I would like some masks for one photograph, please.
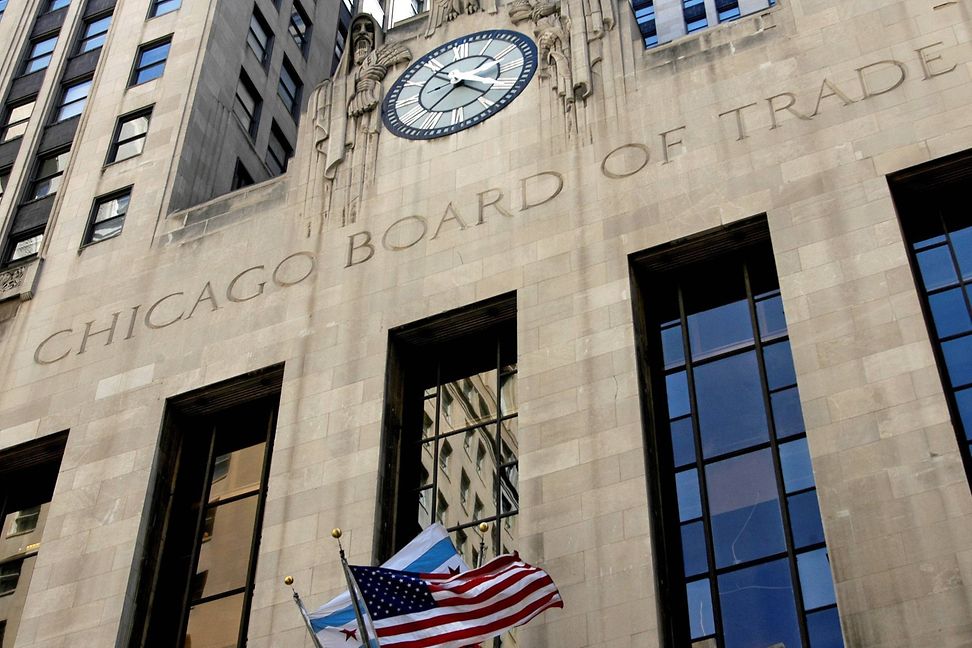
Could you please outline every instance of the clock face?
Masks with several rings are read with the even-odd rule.
[[[387,128],[399,136],[411,139],[429,139],[451,134],[478,124],[504,108],[526,87],[537,68],[537,48],[531,39],[518,32],[506,30],[489,30],[468,35],[439,46],[413,63],[393,85],[385,97],[382,107],[383,120]]]

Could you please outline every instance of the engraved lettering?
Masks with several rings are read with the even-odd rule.
[[[372,258],[375,252],[375,247],[371,242],[372,238],[371,234],[367,229],[348,236],[349,241],[348,252],[345,268],[365,262]],[[364,257],[359,260],[355,260],[355,251],[365,247],[367,251]],[[356,238],[360,236],[364,237],[360,244],[356,244]]]
[[[943,42],[939,41],[938,42],[919,48],[915,50],[919,57],[924,76],[923,80],[928,80],[932,78],[946,74],[953,71],[958,67],[955,63],[950,67],[937,70],[932,70],[932,64],[940,61],[944,63],[944,58],[940,53],[930,56],[925,51],[939,46],[943,46]]]
[[[846,106],[856,102],[851,99],[833,83],[828,79],[824,77],[818,96],[814,112],[810,115],[811,119],[819,114],[823,100],[830,97],[838,97],[844,106]]]
[[[459,226],[460,231],[465,230],[467,226],[451,201],[447,206],[439,223],[431,239],[435,240],[438,236],[444,224],[448,221],[455,221]]]
[[[182,291],[169,294],[161,298],[151,305],[147,311],[144,318],[144,322],[147,328],[152,329],[159,329],[164,328],[182,319],[184,311],[172,319],[163,323],[157,323],[153,321],[152,317],[156,309],[165,301],[173,297],[185,295]]]
[[[132,312],[128,328],[127,333],[124,339],[125,340],[131,339],[134,335],[134,329],[135,327],[137,314],[141,306],[140,304],[132,307]]]
[[[906,79],[906,68],[903,63],[895,60],[888,59],[869,64],[856,69],[861,87],[862,93],[862,99],[866,99],[893,91],[901,85]],[[865,71],[872,70],[881,66],[890,66],[894,67],[898,70],[897,78],[894,82],[880,89],[876,90],[869,85]]]
[[[264,265],[258,265],[246,269],[236,275],[228,284],[226,292],[227,301],[238,303],[244,302],[263,294],[266,282],[262,281],[257,284],[257,291],[251,295],[245,296],[236,295],[235,289],[238,282],[246,275],[251,272],[264,269]]]
[[[316,258],[311,252],[302,251],[290,255],[281,260],[276,267],[272,275],[273,282],[278,286],[283,287],[287,287],[295,285],[303,281],[312,275],[316,268]],[[297,279],[289,280],[280,279],[281,270],[291,259],[304,258],[309,259],[309,265],[307,271]]]
[[[663,164],[667,164],[671,162],[670,151],[671,148],[677,145],[681,145],[683,152],[685,147],[684,141],[681,138],[674,141],[669,141],[667,136],[685,130],[686,126],[682,126],[664,132],[660,134],[662,141],[664,160]]]
[[[629,143],[618,147],[607,154],[602,161],[601,168],[602,174],[611,179],[620,179],[632,176],[642,170],[648,163],[650,159],[650,151],[647,145],[637,143]],[[613,170],[609,169],[609,161],[616,157],[622,162],[624,168]]]
[[[754,102],[730,110],[719,114],[720,118],[730,114],[735,114],[735,121],[738,135],[736,141],[742,141],[748,137],[744,120],[742,114],[745,109],[756,106],[758,105]]]
[[[210,302],[212,312],[220,308],[216,301],[215,294],[212,288],[211,283],[207,281],[200,293],[197,299],[189,313],[185,319],[187,320],[191,318],[199,304],[203,302]]]
[[[490,188],[483,192],[477,194],[478,198],[478,218],[477,225],[482,225],[485,221],[485,207],[492,207],[505,216],[510,217],[514,215],[499,203],[504,197],[503,191],[498,188]],[[496,192],[496,197],[487,203],[485,196],[492,192]]]
[[[802,120],[809,120],[812,118],[798,111],[793,107],[796,102],[796,97],[793,93],[785,92],[766,99],[770,113],[772,125],[770,131],[780,127],[777,118],[777,113],[785,110]],[[783,98],[787,100],[786,104],[781,106],[776,106],[776,100]]]
[[[560,194],[564,186],[564,178],[560,173],[552,171],[543,171],[521,180],[521,206],[519,211],[524,211],[544,204],[552,200]],[[531,201],[528,196],[529,181],[536,180],[544,177],[553,178],[556,182],[556,188],[552,191],[547,190],[548,195]],[[540,183],[533,183],[535,185]]]
[[[424,237],[427,232],[427,223],[422,216],[413,215],[401,218],[390,225],[386,230],[382,238],[382,246],[389,251],[401,251],[409,248],[415,245]],[[421,225],[421,233],[410,242],[402,244],[393,244],[389,243],[389,234],[391,234],[392,230],[411,221],[415,221]]]
[[[72,333],[74,330],[69,328],[57,331],[46,338],[36,347],[33,357],[35,363],[43,365],[52,364],[68,356],[71,351],[70,347],[62,353],[54,358],[46,359],[41,356],[46,346],[50,342],[60,335]]]
[[[88,340],[93,337],[105,333],[109,334],[104,346],[108,346],[112,343],[116,325],[121,311],[112,314],[111,324],[107,328],[99,330],[92,331],[91,328],[95,321],[93,320],[86,323],[80,347],[77,355],[83,354],[86,350]]]

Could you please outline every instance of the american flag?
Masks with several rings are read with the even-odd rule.
[[[548,608],[564,606],[554,583],[545,571],[524,562],[515,554],[500,556],[479,568],[457,575],[405,572],[376,567],[350,566],[352,573],[361,592],[383,648],[462,648],[499,635],[516,626],[524,624]]]

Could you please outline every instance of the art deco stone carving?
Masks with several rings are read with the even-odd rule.
[[[0,293],[4,293],[18,289],[23,283],[26,273],[26,266],[21,266],[0,273]]]
[[[432,37],[437,28],[442,26],[445,22],[449,22],[464,14],[470,15],[485,9],[492,15],[498,12],[497,0],[432,0],[426,27],[426,37]]]
[[[411,60],[411,53],[400,43],[381,44],[381,29],[370,15],[362,14],[354,18],[350,27],[350,45],[334,77],[319,86],[315,103],[315,146],[318,158],[318,174],[322,179],[322,214],[325,219],[336,209],[340,209],[342,225],[355,222],[365,187],[374,181],[377,162],[378,140],[381,129],[381,118],[376,110],[383,96],[383,82],[392,66]]]
[[[35,290],[41,263],[40,259],[36,258],[29,262],[0,272],[0,301],[15,298],[23,300],[28,300],[32,298]]]
[[[567,122],[567,133],[576,131],[577,125],[574,109],[576,101],[583,101],[593,93],[592,75],[594,66],[602,60],[601,41],[606,33],[614,28],[616,22],[613,0],[514,0],[508,7],[510,18],[515,25],[528,19],[532,20],[540,58],[540,78],[548,81],[558,97]]]

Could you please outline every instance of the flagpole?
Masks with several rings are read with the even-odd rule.
[[[287,576],[284,580],[285,584],[292,588],[294,601],[298,608],[314,643],[315,648],[323,648],[312,627],[308,614],[298,593],[293,586],[294,580],[292,576]]]
[[[372,644],[364,620],[364,616],[360,608],[354,580],[350,570],[340,538],[342,537],[342,532],[340,528],[334,528],[331,533],[332,537],[337,540],[339,548],[339,553],[347,583],[357,624],[362,636],[358,638],[363,644],[365,648],[371,648]],[[374,645],[380,647],[380,643],[375,636]]]
[[[489,529],[489,523],[483,522],[479,524],[479,529],[481,533],[480,538],[480,548],[478,560],[478,564],[473,567],[478,568],[483,565],[485,550],[485,536]]]

